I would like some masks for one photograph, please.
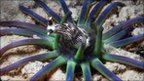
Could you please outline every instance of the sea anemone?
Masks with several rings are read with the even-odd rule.
[[[103,32],[103,25],[105,21],[110,15],[110,14],[114,13],[116,8],[118,7],[118,6],[123,8],[124,4],[120,2],[113,2],[108,5],[102,12],[102,10],[107,3],[108,3],[107,0],[101,0],[96,4],[95,5],[94,0],[85,0],[82,7],[81,12],[77,21],[74,21],[74,20],[71,15],[72,13],[68,8],[64,0],[58,0],[62,7],[65,15],[64,17],[59,16],[44,3],[40,0],[34,0],[36,4],[40,6],[45,10],[48,15],[52,17],[52,20],[45,19],[34,12],[23,6],[19,6],[19,9],[26,14],[32,17],[35,21],[39,23],[40,24],[34,24],[26,22],[16,21],[0,21],[0,26],[2,27],[0,30],[0,34],[1,36],[14,34],[24,36],[33,37],[34,34],[40,38],[30,38],[16,41],[9,44],[0,49],[0,55],[1,59],[0,60],[5,56],[5,52],[9,50],[10,49],[20,46],[27,45],[36,45],[41,46],[50,50],[46,53],[28,57],[23,59],[8,66],[1,68],[0,69],[0,75],[3,75],[12,70],[25,65],[28,62],[37,60],[38,61],[47,61],[50,59],[52,59],[50,63],[45,66],[40,70],[32,77],[31,77],[30,81],[43,81],[46,76],[53,70],[63,65],[67,66],[66,67],[66,81],[73,81],[74,77],[75,70],[78,68],[82,68],[82,73],[85,81],[90,81],[92,80],[92,76],[91,71],[93,69],[97,70],[99,72],[108,79],[114,81],[120,81],[122,80],[118,77],[112,72],[104,66],[104,62],[107,61],[122,63],[128,65],[144,70],[144,62],[142,62],[126,57],[113,54],[111,54],[105,50],[107,46],[112,46],[117,48],[120,47],[127,45],[131,43],[139,41],[144,39],[144,34],[136,35],[138,36],[125,37],[128,33],[134,30],[134,24],[137,24],[144,23],[144,16],[140,16],[123,22],[104,33]],[[3,28],[5,27],[10,27],[8,28]]]

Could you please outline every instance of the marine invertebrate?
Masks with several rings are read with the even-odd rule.
[[[19,7],[21,11],[29,15],[34,19],[42,25],[38,25],[25,22],[15,21],[2,21],[0,22],[0,26],[5,27],[17,27],[15,28],[4,28],[0,30],[1,34],[2,35],[17,34],[19,35],[33,37],[31,36],[36,35],[40,37],[41,38],[31,38],[17,41],[10,44],[9,44],[1,49],[0,50],[0,57],[4,56],[6,51],[12,48],[25,45],[37,45],[44,46],[51,50],[44,54],[29,57],[21,60],[15,63],[0,69],[1,75],[2,75],[9,71],[25,64],[30,61],[38,60],[41,61],[46,61],[51,58],[54,59],[54,60],[44,67],[30,79],[33,81],[41,80],[49,73],[54,69],[61,66],[62,65],[66,64],[66,81],[72,81],[74,77],[74,73],[76,66],[78,66],[82,68],[82,73],[86,81],[90,81],[92,80],[91,75],[91,68],[93,68],[100,72],[103,75],[110,80],[117,81],[118,81],[122,80],[104,66],[102,60],[106,60],[111,61],[118,62],[133,66],[142,69],[144,69],[144,62],[142,62],[126,57],[110,54],[105,51],[105,47],[106,45],[110,45],[115,47],[119,47],[144,39],[144,34],[139,35],[127,38],[122,39],[126,34],[134,29],[133,24],[139,23],[143,23],[144,21],[144,17],[142,16],[134,18],[120,24],[113,28],[109,31],[103,34],[102,32],[104,27],[102,27],[102,26],[106,19],[117,6],[123,6],[125,5],[119,2],[114,2],[112,3],[99,15],[100,12],[107,3],[107,1],[106,0],[102,0],[96,4],[95,4],[93,9],[90,12],[91,5],[93,1],[94,0],[85,0],[82,8],[81,13],[77,22],[76,22],[72,19],[71,14],[72,14],[68,8],[64,0],[59,0],[60,3],[64,11],[65,15],[65,17],[61,17],[59,16],[55,13],[47,6],[42,1],[38,0],[34,0],[37,4],[41,6],[47,13],[48,15],[52,16],[53,20],[57,23],[56,24],[53,28],[51,28],[47,25],[51,22],[46,19],[38,15],[34,12],[30,10],[23,6]]]

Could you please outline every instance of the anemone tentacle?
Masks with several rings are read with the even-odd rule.
[[[17,68],[24,65],[29,62],[32,61],[37,61],[35,60],[40,61],[46,61],[47,59],[57,57],[58,55],[57,51],[53,51],[51,52],[50,52],[38,55],[28,57],[23,59],[8,66],[4,67],[0,69],[0,75],[7,73],[7,72]]]
[[[117,33],[122,30],[128,27],[130,27],[135,24],[142,23],[144,23],[144,16],[138,16],[140,17],[136,17],[121,23],[113,28],[107,32],[103,34],[103,39],[106,39]]]
[[[30,10],[27,8],[23,6],[19,6],[19,9],[24,13],[30,16],[38,22],[44,26],[45,26],[46,28],[49,23],[49,21],[41,16],[37,14],[31,10]]]
[[[108,43],[117,41],[128,34],[129,34],[130,31],[134,30],[134,27],[127,27],[127,28],[123,30],[112,36],[105,40],[104,41],[105,44],[109,44]]]
[[[107,1],[106,0],[102,0],[96,4],[90,13],[88,19],[87,17],[86,24],[88,25],[85,25],[89,27],[91,23],[91,19],[92,21],[93,17],[96,18],[98,17],[98,15],[106,4]]]
[[[40,0],[33,0],[44,9],[48,15],[52,16],[53,19],[58,23],[62,22],[61,21],[61,17],[59,16],[52,10],[43,2]]]
[[[72,12],[68,11],[70,12],[67,12],[63,18],[62,18],[60,23],[63,24],[61,23],[66,23],[66,22],[69,18],[70,15],[71,17]]]
[[[111,54],[104,54],[103,57],[104,59],[109,61],[122,63],[125,64],[129,65],[142,69],[144,69],[144,62],[141,62],[127,57],[117,55]]]
[[[62,7],[65,14],[66,16],[68,12],[71,12],[66,4],[64,0],[58,0],[60,3]],[[74,24],[74,21],[71,15],[70,15],[67,20],[72,23]]]
[[[139,34],[141,35],[138,35],[127,38],[120,40],[110,43],[108,44],[110,45],[117,48],[120,47],[127,45],[131,43],[136,42],[142,40],[144,40],[144,34]]]
[[[83,59],[84,56],[85,46],[82,44],[78,49],[74,57],[75,60],[79,60]]]
[[[43,26],[38,26],[38,25],[26,22],[16,21],[1,21],[0,24],[0,26],[5,27],[16,27],[21,28],[28,29],[32,31],[34,31],[42,35],[46,36],[47,34],[47,32]]]
[[[119,2],[114,2],[110,4],[100,15],[96,21],[96,27],[97,31],[101,26],[102,28],[102,26],[105,21],[110,15],[113,11],[114,13],[114,9],[118,6],[124,7],[123,6],[125,5],[123,3]]]
[[[84,79],[84,81],[92,81],[91,71],[90,68],[90,64],[88,63],[82,63],[81,66],[82,70],[83,74],[82,72]]]
[[[66,64],[66,59],[61,56],[58,57],[54,60],[45,66],[32,77],[30,81],[38,81],[42,79],[44,79],[45,76],[53,70],[64,64]]]
[[[74,73],[76,65],[76,63],[72,61],[68,61],[67,63],[66,72],[66,81],[73,81],[74,79]]]
[[[82,6],[82,8],[79,19],[78,20],[77,26],[79,27],[83,27],[83,25],[88,15],[89,9],[90,11],[91,3],[94,1],[92,0],[85,0]]]
[[[50,39],[46,39],[48,40],[44,39],[40,39],[28,38],[30,39],[25,39],[14,42],[11,43],[7,45],[0,49],[0,57],[8,50],[15,47],[26,45],[37,45],[46,46],[52,49],[53,49],[54,45],[55,44],[49,42],[54,40]]]
[[[33,35],[39,35],[37,36],[41,35],[36,32],[32,31],[31,31],[27,29],[17,28],[3,28],[5,29],[0,29],[0,33],[1,31],[0,36],[7,35],[18,35],[30,37],[33,37]]]
[[[103,43],[102,38],[103,27],[102,27],[97,31],[96,40],[95,47],[94,51],[97,56],[101,51],[103,49],[101,49],[103,44],[102,41]]]
[[[91,63],[92,67],[94,68],[102,74],[111,81],[123,81],[113,73],[106,68],[101,61],[97,58],[95,58]]]

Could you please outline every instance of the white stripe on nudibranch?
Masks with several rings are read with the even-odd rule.
[[[47,30],[51,30],[50,29],[54,31],[56,30],[56,26],[58,25],[54,24],[56,25],[52,25],[48,26],[50,25],[47,26]],[[47,32],[47,35],[50,35],[50,32]]]
[[[50,29],[55,30],[56,29],[56,25],[53,25],[49,26],[48,24],[47,29],[48,30]]]
[[[83,29],[79,27],[78,28],[85,36],[85,37],[84,36],[82,40],[85,40],[86,47],[88,47],[90,44],[90,38],[87,32]],[[86,39],[85,38],[86,36]]]
[[[86,46],[87,48],[90,44],[90,38],[89,36],[86,40]]]

